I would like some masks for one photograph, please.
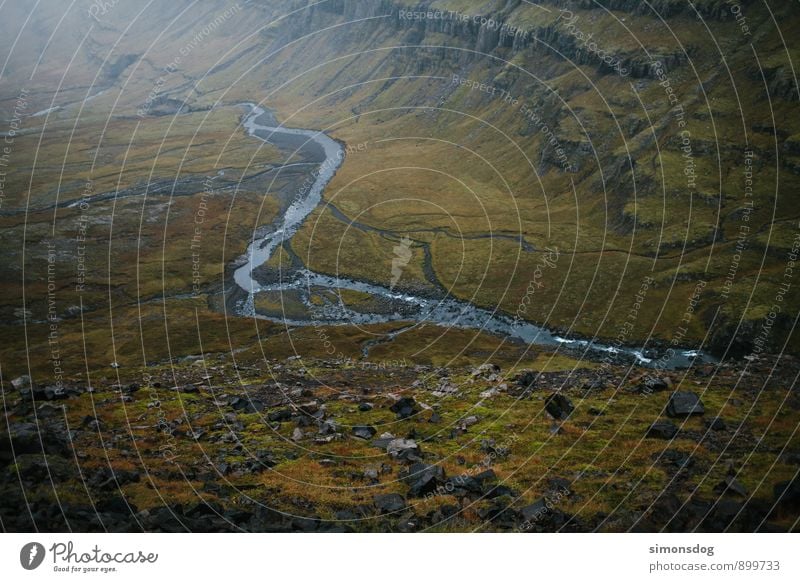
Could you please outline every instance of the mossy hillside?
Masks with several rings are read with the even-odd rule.
[[[352,425],[369,425],[399,435],[413,434],[428,462],[441,465],[449,476],[474,475],[490,467],[515,494],[509,501],[518,508],[546,494],[550,478],[560,477],[570,481],[570,494],[558,501],[558,510],[576,517],[580,523],[610,531],[626,530],[640,510],[646,513],[667,490],[683,501],[691,497],[716,498],[715,486],[733,469],[751,497],[771,503],[773,484],[792,477],[795,469],[774,452],[798,448],[789,408],[797,403],[782,375],[769,390],[754,391],[753,376],[731,368],[710,379],[694,374],[673,374],[673,389],[698,391],[705,405],[706,417],[674,420],[681,430],[673,442],[642,437],[652,421],[663,420],[669,391],[647,395],[630,392],[640,381],[615,369],[613,382],[602,392],[579,389],[594,371],[546,372],[540,379],[545,385],[524,396],[514,390],[487,397],[481,395],[492,384],[462,368],[448,368],[447,379],[459,388],[457,396],[435,397],[427,386],[436,384],[440,373],[400,366],[379,370],[360,367],[331,367],[329,362],[305,358],[303,362],[271,360],[260,367],[241,362],[235,371],[224,357],[205,360],[121,371],[119,383],[124,389],[134,381],[142,386],[123,401],[110,379],[95,382],[96,392],[64,401],[68,426],[81,427],[87,417],[99,420],[99,430],[78,430],[79,464],[87,479],[104,467],[139,473],[139,482],[124,482],[119,493],[91,489],[97,503],[118,493],[140,510],[181,503],[191,505],[202,499],[226,507],[245,507],[254,502],[297,516],[336,519],[337,512],[348,509],[363,517],[349,525],[359,531],[379,531],[392,526],[372,509],[373,495],[392,492],[406,496],[407,485],[398,478],[401,466],[369,442],[350,436]],[[302,428],[304,436],[297,442],[293,422],[270,422],[264,416],[283,407],[277,384],[300,387],[305,395],[297,404],[323,404],[325,418],[335,423],[340,438],[318,443],[316,426]],[[407,498],[410,510],[419,520],[448,502],[461,509],[455,523],[433,524],[434,530],[497,529],[477,516],[485,500],[460,500],[446,493],[432,498]],[[30,499],[44,502],[56,495],[75,504],[86,503],[86,490],[69,465],[53,487],[33,488]],[[544,398],[556,389],[569,396],[576,408],[567,421],[555,423],[544,411]],[[411,419],[399,420],[389,408],[395,400],[390,394],[412,396],[424,407]],[[248,412],[231,406],[233,396],[268,403],[264,412]],[[692,457],[690,469],[677,469],[664,454],[668,450]],[[707,430],[705,419],[720,415],[728,427],[720,432]],[[272,465],[244,471],[242,467],[267,452]],[[489,438],[504,452],[489,456],[484,447]],[[478,420],[465,431],[452,429],[472,415]],[[224,475],[219,488],[208,486],[210,475]],[[192,384],[200,389],[192,394],[170,388]],[[12,423],[22,418],[24,407],[13,408]],[[793,518],[777,516],[777,524],[789,527]],[[366,469],[378,469],[375,481],[363,476]],[[158,388],[141,383],[145,373]],[[372,403],[373,409],[361,410],[363,402]],[[161,454],[168,442],[169,460]],[[6,394],[13,407],[15,395]],[[417,378],[423,385],[409,386]]]

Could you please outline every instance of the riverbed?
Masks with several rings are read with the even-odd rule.
[[[717,360],[704,352],[680,347],[654,352],[628,346],[613,346],[586,339],[562,337],[543,327],[494,311],[487,310],[449,296],[424,296],[396,290],[379,284],[326,275],[302,268],[282,270],[279,280],[266,283],[259,282],[255,274],[257,269],[269,261],[280,246],[292,238],[306,219],[322,201],[322,193],[345,159],[345,147],[322,131],[281,127],[268,110],[253,104],[247,104],[250,110],[242,122],[248,135],[272,145],[283,151],[300,152],[319,165],[298,187],[283,214],[275,223],[258,228],[244,256],[239,259],[233,277],[235,284],[245,292],[245,298],[237,302],[235,309],[237,315],[267,319],[291,326],[328,325],[368,325],[399,321],[416,323],[402,329],[403,333],[424,323],[486,332],[534,345],[567,348],[571,351],[597,358],[610,357],[648,367],[671,369]],[[302,317],[272,317],[256,312],[255,295],[268,292],[298,296],[306,312]],[[327,290],[337,294],[343,290],[355,291],[371,297],[390,307],[377,313],[357,311],[340,301],[312,302],[312,295]]]

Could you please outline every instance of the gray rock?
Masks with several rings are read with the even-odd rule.
[[[441,485],[445,484],[445,473],[443,468],[437,465],[430,465],[420,462],[413,463],[401,478],[405,483],[409,484],[409,489],[408,493],[410,496],[417,497],[433,492]]]
[[[14,390],[16,390],[21,393],[24,391],[29,392],[34,385],[30,376],[24,375],[14,379],[11,383]]]
[[[411,439],[398,438],[389,442],[386,448],[388,454],[393,458],[401,460],[417,460],[421,458],[421,450],[415,441]]]
[[[393,404],[390,408],[391,411],[396,413],[398,419],[402,420],[403,419],[409,418],[417,412],[416,401],[411,397],[403,397]]]
[[[404,498],[398,494],[386,494],[382,495],[377,495],[372,499],[375,506],[383,514],[396,512],[405,509],[406,505]]]
[[[372,426],[353,426],[352,429],[352,433],[355,437],[367,440],[373,437],[377,433],[376,429]]]
[[[673,418],[684,417],[695,415],[700,415],[704,414],[704,407],[698,396],[695,393],[686,391],[679,391],[672,394],[667,405],[666,410],[667,415]]]
[[[494,381],[501,370],[500,366],[492,363],[487,363],[481,365],[470,373],[473,378],[481,378],[486,379],[490,381]]]

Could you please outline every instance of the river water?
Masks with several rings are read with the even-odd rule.
[[[484,331],[535,345],[568,347],[571,352],[584,353],[595,358],[609,355],[621,361],[631,361],[643,366],[670,369],[686,367],[693,363],[717,361],[706,353],[684,348],[676,348],[655,353],[630,346],[612,346],[593,341],[561,337],[542,327],[449,297],[431,298],[400,292],[381,285],[321,274],[305,269],[282,272],[279,281],[261,284],[254,276],[254,270],[267,262],[282,243],[292,238],[304,221],[321,202],[323,191],[343,162],[345,151],[343,145],[320,131],[280,127],[269,111],[249,103],[250,112],[242,122],[249,135],[284,150],[306,152],[320,161],[318,169],[299,186],[285,213],[270,227],[261,227],[234,273],[234,281],[247,295],[236,306],[237,315],[248,317],[257,317],[295,326],[322,325],[365,325],[399,321],[408,321]],[[255,313],[255,295],[263,292],[293,293],[300,297],[307,312],[304,317],[277,318]],[[312,290],[355,291],[377,299],[390,308],[379,313],[367,313],[354,310],[341,301],[311,302]]]

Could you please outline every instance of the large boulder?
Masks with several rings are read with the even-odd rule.
[[[673,418],[685,417],[693,415],[704,415],[704,407],[698,395],[692,392],[684,391],[677,391],[672,394],[667,405],[666,410],[667,415]]]
[[[545,410],[554,418],[558,420],[566,420],[574,410],[574,406],[568,397],[560,393],[556,393],[547,397],[545,401]]]

